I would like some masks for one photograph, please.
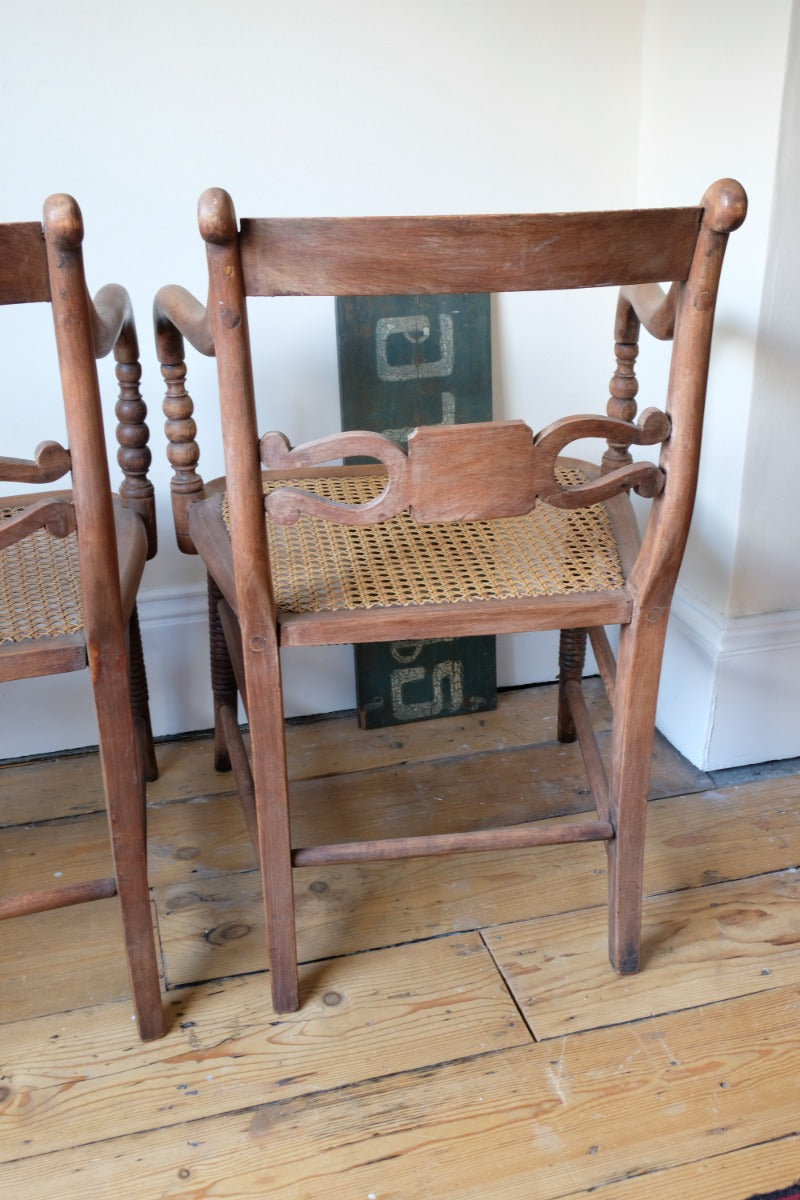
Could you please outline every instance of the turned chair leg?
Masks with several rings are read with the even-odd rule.
[[[222,594],[210,574],[208,580],[209,643],[211,682],[214,701],[214,764],[217,771],[226,772],[231,770],[231,760],[220,712],[226,706],[236,713],[237,709],[238,693],[233,665],[219,616],[219,602]]]
[[[159,777],[153,737],[149,705],[149,696],[137,609],[135,605],[129,622],[128,631],[131,705],[136,726],[136,731],[142,755],[145,779],[151,783]]]
[[[580,684],[582,679],[586,648],[587,634],[584,628],[561,629],[559,643],[559,678],[557,734],[558,740],[566,743],[576,741],[577,734],[566,693],[567,684],[572,680]]]

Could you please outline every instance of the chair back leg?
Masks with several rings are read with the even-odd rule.
[[[577,733],[567,697],[567,686],[571,680],[581,683],[585,656],[587,634],[585,629],[565,629],[560,631],[559,646],[559,660],[557,736],[560,742],[568,743],[576,741]]]
[[[141,767],[132,751],[136,744],[134,721],[128,701],[127,680],[109,670],[93,683],[98,722],[100,751],[114,870],[122,917],[123,931],[133,1004],[140,1036],[145,1041],[163,1036],[164,1025],[147,868],[145,788]]]
[[[135,605],[128,626],[130,676],[130,695],[137,735],[141,749],[145,779],[150,783],[158,778],[158,769],[153,738],[149,704],[149,696],[137,609]]]
[[[223,709],[228,708],[236,713],[237,709],[238,691],[234,668],[223,631],[219,613],[219,605],[222,595],[213,578],[208,574],[209,649],[211,681],[214,706],[214,766],[217,771],[226,772],[231,771],[231,759],[221,715]]]
[[[621,627],[615,688],[609,785],[609,809],[616,836],[608,843],[609,891],[609,958],[614,969],[624,974],[637,972],[640,965],[640,954],[646,814],[655,725],[655,716],[661,660],[666,628],[666,613],[662,611],[659,620],[649,622],[640,610],[629,625]]]

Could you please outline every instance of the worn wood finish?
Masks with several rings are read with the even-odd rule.
[[[43,483],[52,482],[60,478],[70,470],[70,459],[69,452],[57,442],[47,441],[37,446],[32,461],[0,456],[0,480],[16,483]]]
[[[584,811],[589,806],[576,749],[553,744],[553,687],[501,694],[499,711],[433,723],[425,722],[392,732],[363,733],[363,761],[345,730],[354,728],[354,717],[291,725],[289,731],[290,774],[297,780],[293,793],[293,827],[299,844],[321,836],[332,841],[360,833],[379,836],[389,827],[423,832],[452,828],[456,816],[476,830],[486,825],[488,790],[515,797],[520,820]],[[148,819],[150,879],[155,885],[161,948],[168,986],[260,969],[263,964],[263,920],[256,862],[234,794],[213,795],[232,781],[211,771],[210,740],[163,744],[159,750],[161,777],[149,791],[155,802]],[[555,847],[517,855],[484,853],[469,859],[446,857],[346,868],[303,868],[296,873],[300,960],[307,961],[493,922],[558,911],[563,874]],[[8,884],[19,891],[111,874],[96,754],[53,761],[43,773],[39,763],[7,765],[0,772],[5,830],[0,831],[0,851]],[[126,997],[125,967],[102,957],[115,954],[120,932],[117,902],[107,902],[5,924],[0,941],[4,962],[18,963],[0,991],[0,1021],[17,1019],[48,1004],[56,1010]],[[653,781],[657,791],[703,789],[710,782],[664,747],[657,758]],[[605,882],[602,846],[572,847],[574,870],[586,872],[582,895],[599,904]],[[773,812],[779,797],[764,796],[760,810],[777,842],[786,840]],[[607,723],[600,692],[592,687],[596,724]],[[760,862],[774,870],[786,864],[776,853]],[[479,753],[464,785],[466,755]],[[28,822],[62,818],[44,829]],[[82,947],[79,963],[73,954],[76,938]],[[48,985],[54,972],[60,980],[57,991]],[[94,812],[84,811],[95,790]],[[537,793],[530,795],[530,778],[537,779]],[[412,795],[431,799],[415,806]]]
[[[20,894],[0,900],[0,920],[29,915],[99,899],[105,899],[117,894],[116,881],[112,878],[91,880],[81,883]]]
[[[43,227],[37,222],[24,223],[11,223],[0,226],[0,305],[49,301],[51,296],[50,281],[44,249]]]
[[[664,1197],[703,1196],[705,1200],[730,1200],[731,1196],[748,1197],[754,1195],[753,1187],[763,1194],[785,1190],[788,1180],[800,1185],[800,1134],[779,1135],[759,1144],[692,1162],[659,1172],[659,1183]],[[580,1198],[591,1196],[596,1200],[649,1200],[652,1196],[653,1175],[636,1175],[579,1193]]]
[[[7,226],[0,229],[0,301],[6,303],[51,299],[69,448],[46,442],[29,462],[0,459],[0,477],[21,482],[50,482],[71,469],[71,489],[33,500],[28,496],[3,502],[25,506],[0,524],[0,547],[19,544],[35,555],[32,533],[40,528],[59,538],[76,531],[83,625],[79,632],[36,637],[0,645],[0,679],[4,681],[89,666],[98,725],[102,772],[113,858],[113,877],[71,882],[63,887],[45,886],[2,901],[0,917],[14,917],[118,894],[131,987],[140,1037],[151,1040],[163,1032],[159,977],[153,937],[147,876],[144,806],[145,774],[156,773],[135,604],[136,593],[146,558],[156,552],[153,488],[146,476],[151,454],[147,447],[146,410],[139,391],[138,345],[128,295],[119,285],[107,285],[92,302],[86,287],[82,256],[83,222],[76,202],[60,194],[45,201],[43,225]],[[120,391],[116,409],[119,462],[124,475],[120,498],[112,498],[107,464],[103,414],[95,360],[113,352]],[[129,644],[135,665],[133,684],[129,667]]]
[[[433,1079],[428,1071],[358,1085],[348,1091],[317,1097],[313,1106],[299,1100],[241,1115],[236,1123],[222,1118],[213,1130],[196,1124],[179,1148],[164,1135],[154,1137],[154,1185],[185,1179],[172,1194],[187,1198],[200,1189],[232,1188],[233,1194],[256,1195],[261,1187],[282,1200],[336,1200],[345,1186],[357,1195],[423,1196],[432,1194],[432,1176],[439,1195],[475,1200],[494,1194],[512,1200],[565,1196],[605,1186],[610,1197],[626,1173],[646,1178],[651,1188],[670,1167],[795,1133],[792,1088],[779,1093],[769,1077],[774,1073],[788,1081],[798,1066],[798,1048],[791,1035],[794,1007],[792,988],[769,993],[757,1007],[733,1001],[725,1015],[725,1035],[719,1035],[720,1011],[709,1009],[699,1017],[689,1011],[630,1028],[606,1029],[596,1037],[512,1049],[444,1066]],[[738,1016],[755,1041],[749,1053],[733,1030]],[[126,1158],[132,1163],[133,1143],[128,1143]]]
[[[476,932],[414,944],[396,952],[382,949],[370,956],[382,981],[379,995],[355,956],[307,966],[300,972],[308,1008],[301,1016],[279,1021],[263,1002],[263,979],[240,978],[172,997],[168,1043],[143,1048],[105,1024],[98,1030],[92,1009],[77,1010],[58,1021],[62,1036],[52,1039],[53,1020],[46,1018],[28,1022],[4,1057],[4,1086],[8,1087],[3,1159],[27,1158],[80,1144],[87,1128],[104,1127],[107,1138],[122,1135],[143,1121],[145,1108],[156,1123],[178,1127],[186,1121],[233,1107],[260,1105],[268,1095],[278,1102],[370,1078],[378,1061],[382,1069],[399,1072],[423,1069],[435,1058],[445,1039],[454,1058],[467,1056],[479,1039],[495,1049],[525,1045],[532,1040]],[[316,1048],[338,1030],[340,1054],[321,1058]],[[125,1079],[133,1064],[143,1080],[134,1097]],[[76,1111],[64,1080],[80,1086],[82,1103]],[[168,1088],[172,1104],[150,1108],[153,1096],[164,1097]],[[447,976],[447,995],[439,994],[434,981]],[[238,1034],[230,1036],[232,1021],[238,1024]]]
[[[555,739],[552,685],[500,693],[497,710],[477,716],[443,717],[433,729],[425,721],[388,731],[362,731],[357,739],[350,735],[354,727],[352,713],[341,713],[332,718],[292,721],[286,727],[287,756],[290,781],[297,782],[417,761],[432,762],[468,752],[499,751]],[[4,803],[0,812],[0,827],[103,811],[104,800],[93,754],[76,754],[60,758],[43,777],[38,762],[11,762],[0,767]],[[159,746],[159,778],[148,786],[148,803],[161,806],[177,799],[198,799],[203,803],[217,795],[231,795],[231,777],[214,770],[209,738],[202,736],[187,742],[166,741]],[[585,685],[595,728],[605,733],[610,725],[610,715],[599,680],[589,679]],[[701,790],[709,785],[708,777],[692,768],[680,776],[678,786],[683,790]],[[673,765],[663,772],[665,783],[675,769]]]
[[[613,828],[608,821],[585,821],[556,824],[519,827],[508,826],[498,829],[437,835],[418,835],[412,838],[377,839],[302,848],[292,850],[292,864],[299,867],[389,860],[463,853],[483,852],[589,841],[608,840],[614,836]]]
[[[652,1200],[654,1186],[665,1200],[702,1196],[706,1200],[744,1200],[754,1189],[778,1190],[799,1176],[800,1136],[786,1131],[740,1149],[716,1151],[714,1128],[672,1127],[656,1150],[645,1135],[659,1136],[652,1122],[643,1122],[633,1100],[592,1123],[599,1140],[586,1147],[575,1131],[564,1147],[564,1158],[553,1166],[545,1142],[559,1136],[562,1117],[555,1129],[540,1117],[546,1101],[525,1107],[525,1083],[550,1088],[545,1067],[535,1077],[518,1075],[519,1058],[510,1054],[490,1064],[485,1059],[448,1077],[449,1109],[435,1122],[436,1086],[429,1073],[405,1076],[376,1088],[365,1085],[353,1090],[350,1114],[343,1096],[323,1096],[304,1111],[300,1102],[187,1123],[182,1139],[172,1129],[156,1130],[14,1163],[5,1170],[18,1200],[38,1200],[56,1170],[64,1200],[83,1200],[87,1178],[122,1200],[139,1200],[143,1189],[177,1200],[192,1200],[199,1194],[259,1199],[266,1191],[289,1200],[335,1200],[348,1187],[357,1195],[397,1197],[438,1195],[475,1200],[491,1195],[510,1200],[553,1200],[559,1196],[608,1200]],[[686,1113],[712,1115],[715,1098],[710,1086],[692,1091]],[[622,1168],[600,1172],[591,1168],[601,1149],[600,1136]],[[400,1128],[400,1109],[407,1099],[414,1118],[428,1123],[414,1131]],[[462,1126],[452,1093],[461,1085],[468,1099]],[[615,1081],[598,1056],[589,1066],[612,1089]],[[756,1093],[758,1102],[770,1105],[774,1096],[761,1080]],[[658,1112],[665,1100],[651,1089],[643,1097]],[[498,1121],[503,1154],[492,1141],[491,1120]],[[710,1066],[698,1053],[687,1066],[701,1072]],[[504,1105],[499,1089],[505,1084],[513,1086],[509,1106]],[[786,1115],[782,1110],[775,1125],[785,1131]],[[617,1121],[633,1127],[617,1137]],[[353,1110],[363,1115],[360,1128],[352,1118]],[[744,1117],[736,1123],[742,1137]],[[370,1146],[380,1153],[369,1159]]]
[[[675,1200],[682,1195],[747,1196],[760,1182],[766,1142],[788,1175],[767,1174],[783,1183],[797,1176],[793,1088],[785,1086],[799,1068],[797,1042],[793,1037],[794,989],[785,988],[748,1000],[564,1040],[492,1051],[490,1029],[479,1053],[431,1070],[407,1071],[320,1094],[270,1101],[265,1086],[252,1106],[207,1122],[193,1116],[208,1101],[210,1062],[191,1070],[203,1043],[184,1055],[186,1091],[198,1093],[187,1098],[173,1089],[172,1104],[187,1122],[180,1131],[169,1127],[92,1146],[94,1177],[121,1196],[141,1196],[142,1187],[181,1200],[200,1195],[255,1197],[266,1193],[284,1200],[337,1200],[346,1188],[355,1195],[396,1197],[438,1195],[478,1200],[490,1195],[510,1200],[547,1200],[576,1195],[626,1196],[625,1177],[633,1177],[634,1196],[659,1195]],[[63,1194],[76,1197],[86,1176],[87,1147],[60,1153],[54,1161],[20,1158],[6,1170],[20,1200],[39,1194],[45,1170],[57,1167]],[[697,1193],[669,1189],[672,1171],[699,1184]],[[748,1158],[738,1171],[719,1159],[746,1151]],[[736,1191],[705,1191],[704,1177],[731,1188]],[[752,1039],[749,1051],[736,1028],[737,1019]]]
[[[704,209],[700,208],[627,212],[476,216],[274,220],[245,218],[241,223],[241,249],[246,290],[248,295],[370,295],[505,292],[534,289],[576,288],[682,279],[687,275]],[[227,217],[225,193],[213,189],[204,195],[204,213],[213,241]]]
[[[516,923],[508,929],[493,929],[484,936],[525,1018],[539,1040],[663,1014],[669,997],[679,989],[686,1008],[764,991],[797,981],[800,970],[800,939],[796,921],[800,884],[796,873],[785,871],[717,884],[711,889],[688,889],[651,898],[647,906],[651,917],[644,943],[647,970],[636,980],[603,972],[598,954],[606,938],[603,910],[583,911],[580,923],[567,913]],[[711,979],[706,968],[711,953],[716,966]],[[571,990],[566,996],[563,989],[568,978]]]
[[[585,593],[580,614],[561,597],[536,597],[529,600],[488,601],[479,609],[445,603],[431,604],[425,614],[425,637],[470,636],[490,632],[501,633],[550,630],[556,627],[569,627],[575,620],[583,626],[588,619],[600,624],[619,624],[630,619],[632,605],[628,593],[621,591]],[[343,612],[285,615],[280,626],[281,646],[291,646],[350,643],[354,641],[413,640],[419,635],[419,620],[415,621],[414,610],[398,607],[384,610],[381,621],[365,626],[361,614]]]
[[[84,669],[88,664],[87,635],[84,629],[75,633],[25,639],[3,643],[0,649],[0,682]],[[135,650],[137,636],[136,595],[148,552],[147,530],[137,513],[125,507],[120,497],[112,496],[112,510],[117,552],[121,609]],[[71,490],[48,493],[47,498],[31,501],[29,494],[2,499],[13,509],[22,506],[18,519],[13,517],[0,521],[0,545],[11,545],[39,527],[60,538],[78,526]],[[154,762],[152,735],[148,732],[143,749],[150,764],[148,778],[154,778],[157,773]],[[149,718],[146,701],[141,713],[149,731]]]
[[[16,643],[5,652],[0,660],[0,678],[3,682],[82,670],[88,665],[85,640],[82,634],[66,634],[48,639],[47,649],[43,650],[40,639],[26,639]]]
[[[25,508],[3,520],[0,529],[0,549],[4,549],[19,541],[40,529],[46,529],[53,537],[65,537],[76,529],[74,508],[72,504],[57,500],[39,500],[27,505]]]
[[[639,969],[646,800],[652,755],[656,698],[667,616],[688,530],[696,483],[714,307],[727,236],[745,219],[746,198],[740,185],[725,179],[709,188],[699,208],[613,213],[335,220],[237,220],[230,197],[216,188],[201,197],[198,224],[207,248],[209,295],[207,311],[180,288],[162,289],[155,302],[158,351],[166,383],[169,453],[175,472],[173,499],[179,545],[200,553],[221,599],[218,608],[228,644],[222,674],[232,660],[252,730],[252,769],[245,765],[231,701],[215,688],[217,762],[239,764],[237,786],[256,808],[274,1006],[290,1012],[298,1002],[291,866],[474,848],[472,833],[365,839],[360,846],[328,843],[292,848],[278,647],[474,635],[528,629],[562,630],[558,728],[560,739],[579,739],[597,809],[596,822],[561,828],[546,838],[608,838],[609,956],[618,973]],[[606,414],[568,414],[537,433],[518,422],[420,428],[408,436],[408,453],[375,433],[351,431],[292,448],[279,432],[258,437],[246,300],[251,296],[431,294],[591,287],[612,284],[621,287],[614,327],[616,367]],[[592,584],[521,597],[443,602],[432,590],[413,602],[360,600],[353,609],[320,606],[320,611],[276,611],[264,513],[284,525],[310,518],[368,528],[403,511],[420,522],[497,519],[522,514],[542,503],[570,511],[602,502],[617,537],[623,579],[603,590]],[[227,476],[206,488],[196,471],[198,453],[191,400],[184,386],[183,337],[216,356]],[[294,485],[298,474],[350,455],[374,457],[385,469],[386,487],[364,504],[335,503]],[[606,635],[592,631],[604,679],[612,687],[614,716],[609,764],[605,766],[579,689],[587,633],[607,624],[620,625],[619,660],[615,666]],[[641,327],[674,343],[664,410],[647,409],[637,422],[635,364]],[[606,441],[603,462],[576,485],[555,474],[566,445],[585,436]],[[653,500],[641,547],[628,494],[632,489]],[[263,499],[261,468],[294,475]],[[660,445],[658,463],[633,463],[630,446]],[[406,550],[386,552],[387,572],[404,553],[423,580],[427,569]],[[513,839],[507,828],[493,837],[482,830],[478,844],[497,847]],[[229,527],[221,519],[221,491],[227,491]],[[565,549],[563,556],[574,570],[578,553]]]
[[[666,902],[651,900],[657,910],[648,946],[655,979],[619,978],[608,973],[603,956],[606,874],[602,848],[591,844],[570,847],[568,860],[558,848],[478,855],[467,860],[452,857],[297,871],[298,952],[302,962],[458,931],[481,927],[497,961],[537,1031],[565,1032],[616,1020],[615,997],[634,1020],[678,994],[703,1004],[727,997],[736,986],[736,962],[743,957],[734,937],[720,938],[713,925],[717,892],[708,890],[749,871],[759,874],[759,905],[742,905],[742,930],[752,941],[752,956],[738,978],[742,988],[768,987],[776,971],[796,968],[791,901],[776,903],[769,873],[780,872],[785,894],[790,889],[797,814],[787,790],[762,787],[743,797],[729,791],[652,802],[649,807],[649,849],[645,885],[647,896],[672,896],[672,912],[682,912],[682,921],[663,920]],[[260,888],[240,820],[235,845],[231,840],[231,809],[222,802],[185,816],[182,827],[158,843],[156,900],[167,978],[171,987],[258,969],[263,957]],[[310,812],[298,811],[298,824],[312,827],[321,803]],[[674,974],[668,968],[677,940],[678,958]],[[190,853],[191,880],[185,877],[187,860],[176,855]],[[470,812],[479,807],[477,794],[466,801]],[[576,1000],[569,995],[577,979],[582,990]],[[541,976],[541,1014],[538,1006],[537,967]],[[775,963],[766,943],[775,938]],[[507,763],[498,762],[495,771],[502,776]]]
[[[653,1197],[731,1200],[786,1186],[800,1176],[797,1124],[799,946],[795,916],[800,830],[797,777],[767,778],[651,802],[646,886],[655,919],[648,923],[648,971],[618,979],[602,967],[605,880],[601,847],[587,845],[297,872],[303,1013],[281,1019],[265,1005],[259,929],[260,891],[244,827],[229,796],[203,797],[212,742],[166,744],[150,830],[159,927],[169,983],[168,1034],[145,1048],[133,1036],[126,983],[112,932],[120,919],[115,900],[59,911],[7,923],[0,946],[9,987],[0,995],[0,1160],[4,1192],[18,1200],[36,1200],[57,1185],[64,1200],[110,1195],[127,1200],[153,1195],[193,1200],[199,1195],[308,1200],[352,1194],[398,1197],[649,1200]],[[495,755],[495,781],[503,789],[516,729],[521,744],[553,733],[553,688],[514,694],[509,712],[446,720],[444,733],[455,777],[465,755],[489,738],[507,743]],[[291,726],[292,770],[319,793],[315,809],[296,818],[312,829],[347,753],[340,720]],[[3,791],[49,798],[42,820],[61,816],[80,758],[2,768]],[[365,737],[375,769],[391,782],[401,754],[421,767],[442,750],[435,721]],[[98,813],[58,820],[50,829],[50,868],[101,860],[104,838]],[[6,841],[36,830],[0,831],[0,853],[26,875],[32,867],[25,845]],[[332,822],[354,776],[326,801]],[[576,779],[567,767],[554,781],[567,793]],[[672,755],[676,786],[683,787],[682,762]],[[240,911],[233,902],[237,881],[247,903]],[[194,887],[197,907],[177,903]],[[479,791],[464,803],[478,817]]]
[[[546,595],[488,601],[482,604],[430,603],[425,606],[426,636],[470,636],[490,633],[542,630],[588,624],[617,624],[629,621],[633,603],[626,589],[582,593],[579,607],[568,597]],[[415,638],[419,631],[419,609],[409,605],[374,609],[366,622],[363,609],[310,612],[280,612],[278,632],[281,646],[333,644]],[[204,559],[217,587],[235,612],[237,599],[230,539],[220,517],[220,491],[217,480],[207,488],[207,498],[189,507],[187,536],[203,548]],[[639,537],[636,522],[627,497],[617,494],[605,503],[624,569],[634,560]],[[353,472],[370,469],[354,467]]]

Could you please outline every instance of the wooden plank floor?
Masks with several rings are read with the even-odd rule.
[[[644,970],[636,977],[616,978],[606,962],[605,851],[594,844],[391,864],[300,870],[296,875],[303,1008],[280,1018],[270,1008],[257,874],[229,776],[215,775],[207,738],[159,746],[160,780],[150,788],[150,863],[169,1032],[162,1041],[141,1046],[132,1025],[115,899],[0,925],[0,1196],[13,1200],[51,1196],[126,1200],[440,1200],[541,1200],[591,1196],[606,1200],[740,1200],[800,1179],[800,779],[790,774],[722,782],[696,771],[660,742],[655,756],[648,833]],[[497,712],[366,733],[342,718],[294,725],[289,731],[297,843],[321,827],[344,838],[385,830],[480,826],[492,794],[500,792],[516,820],[585,811],[587,796],[576,748],[555,743],[552,687],[503,694]],[[0,862],[6,889],[109,871],[97,759],[92,754],[0,767]],[[597,728],[608,727],[606,704],[596,693],[591,704]]]

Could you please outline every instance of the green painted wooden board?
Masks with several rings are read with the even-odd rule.
[[[403,446],[411,429],[421,424],[449,424],[488,420],[492,417],[490,321],[490,298],[486,295],[347,297],[336,301],[342,428],[381,431]],[[494,637],[433,640],[356,645],[356,685],[360,724],[369,728],[496,707],[496,672]]]

